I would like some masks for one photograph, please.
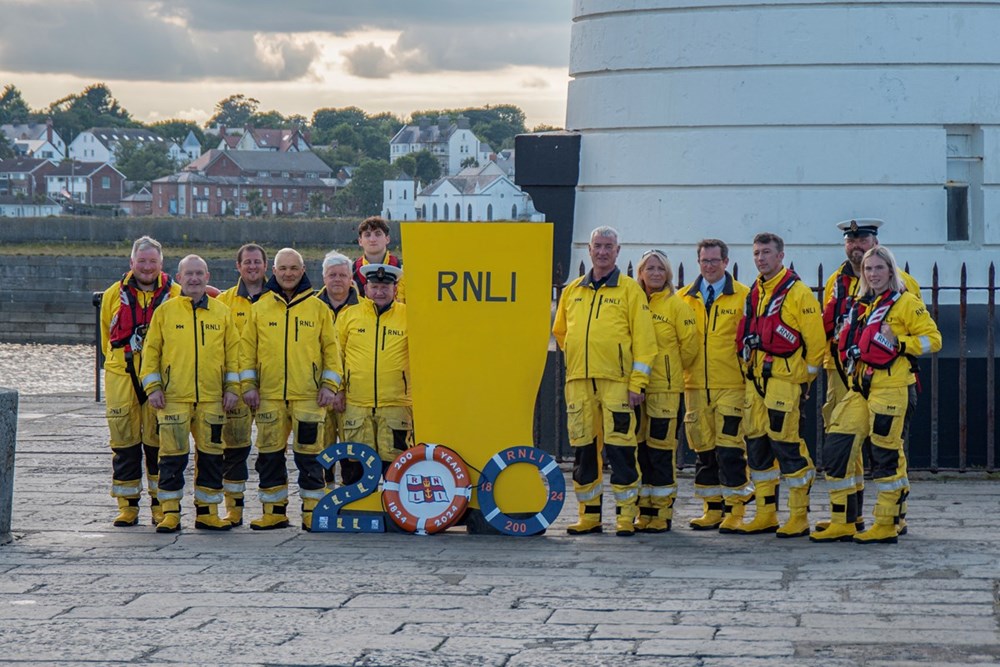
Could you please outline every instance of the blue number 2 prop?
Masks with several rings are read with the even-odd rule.
[[[525,446],[508,448],[493,456],[482,470],[478,488],[478,498],[481,510],[488,523],[497,530],[505,534],[517,536],[526,536],[538,534],[547,528],[559,515],[564,503],[565,493],[565,479],[556,461],[541,449]],[[504,469],[516,463],[526,463],[535,466],[545,478],[548,484],[548,493],[545,505],[541,511],[527,519],[515,519],[501,512],[496,503],[494,496],[496,480]]]
[[[380,514],[352,512],[341,514],[341,509],[348,504],[368,496],[377,490],[381,472],[381,460],[376,451],[368,445],[348,442],[331,445],[316,457],[324,468],[329,469],[342,459],[359,459],[364,469],[364,475],[357,483],[339,487],[326,495],[313,511],[312,532],[384,532],[384,517]]]

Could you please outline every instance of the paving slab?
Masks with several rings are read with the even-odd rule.
[[[686,520],[700,512],[689,471],[680,476],[674,531],[620,539],[612,533],[575,538],[564,534],[576,504],[571,492],[563,513],[544,536],[526,539],[469,535],[460,527],[435,536],[309,534],[295,528],[259,534],[244,527],[216,535],[194,531],[191,498],[183,502],[184,531],[160,536],[149,523],[148,499],[143,500],[139,527],[111,528],[110,461],[103,407],[86,394],[22,395],[13,512],[14,542],[0,548],[0,664],[283,665],[495,665],[499,667],[610,665],[617,667],[764,667],[793,664],[809,667],[899,667],[1000,664],[1000,535],[993,518],[1000,513],[1000,482],[965,478],[915,479],[909,505],[909,533],[896,545],[811,544],[806,540],[778,540],[771,536],[731,536],[686,530]],[[819,479],[814,488],[814,518],[823,518],[825,483]],[[289,515],[297,525],[300,509],[293,484]],[[260,507],[253,492],[248,494],[248,514],[255,517]],[[613,516],[610,494],[606,494],[605,518]]]

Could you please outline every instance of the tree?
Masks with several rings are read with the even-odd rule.
[[[434,155],[425,149],[412,154],[415,160],[416,167],[414,176],[422,183],[428,184],[440,178],[441,174],[441,167],[440,163]]]
[[[531,131],[534,133],[562,131],[564,128],[553,126],[546,124],[539,124],[534,127]]]
[[[5,135],[0,134],[0,159],[7,159],[15,156],[15,152],[12,145]]]
[[[440,116],[448,116],[454,119],[461,115],[468,118],[473,131],[479,138],[489,142],[494,150],[513,147],[514,137],[526,131],[524,113],[518,106],[505,104],[500,105],[459,109],[427,110],[413,112],[412,117],[415,121],[421,117],[427,117],[434,121]]]
[[[217,102],[215,106],[215,113],[207,122],[205,126],[210,128],[214,125],[225,125],[229,127],[242,127],[248,124],[253,116],[257,112],[260,102],[254,98],[249,98],[242,94],[235,94]]]
[[[415,159],[412,154],[407,154],[396,159],[392,164],[395,170],[395,175],[398,176],[402,174],[406,174],[414,178],[417,171],[416,159]]]
[[[334,176],[340,168],[359,164],[363,157],[357,150],[349,146],[339,146],[334,149],[314,149],[313,153],[332,169]]]
[[[258,189],[248,191],[246,196],[248,207],[249,215],[253,217],[259,217],[263,215],[266,210],[266,206],[264,201],[262,192]]]
[[[176,172],[176,165],[170,156],[166,144],[134,141],[129,140],[120,143],[116,154],[116,168],[132,181],[148,182]]]
[[[480,165],[477,159],[473,156],[469,156],[461,161],[460,165],[462,169],[469,167],[479,167]]]
[[[104,83],[96,83],[86,88],[80,93],[67,96],[52,103],[43,114],[52,118],[54,127],[69,142],[81,132],[91,127],[136,127],[140,125],[132,120],[128,111],[123,108],[113,96],[109,88]]]
[[[312,192],[311,192],[308,198],[309,204],[309,209],[313,216],[318,217],[325,215],[330,205],[330,202],[327,194],[317,190]]]
[[[31,111],[28,105],[25,101],[20,90],[12,84],[7,84],[0,95],[0,124],[18,123],[28,121],[31,115]]]
[[[365,216],[380,214],[383,197],[383,181],[392,177],[392,168],[386,160],[380,160],[364,159],[354,172],[351,184],[337,194],[334,200],[334,208],[338,213]]]
[[[204,149],[206,146],[206,140],[204,132],[196,122],[177,119],[171,119],[169,120],[157,121],[147,126],[149,130],[166,139],[176,140],[181,143],[187,136],[188,132],[193,132],[196,138]]]

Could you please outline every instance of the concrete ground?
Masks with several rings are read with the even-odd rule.
[[[296,528],[257,534],[244,527],[220,534],[192,530],[193,511],[186,500],[183,533],[156,535],[144,500],[141,526],[124,529],[110,527],[115,505],[109,496],[110,462],[103,408],[87,394],[21,396],[13,517],[15,542],[0,548],[0,664],[147,665],[660,665],[757,667],[767,665],[843,666],[1000,665],[1000,530],[1000,482],[956,478],[914,482],[910,505],[910,532],[896,545],[811,544],[806,539],[778,540],[771,536],[732,536],[690,531],[684,524],[697,513],[690,477],[681,479],[677,527],[668,534],[619,538],[612,533],[574,538],[564,534],[575,510],[572,498],[547,536],[529,538],[470,536],[460,527],[436,536],[307,534]],[[823,516],[823,483],[817,483],[813,507]],[[289,505],[293,523],[298,521],[297,500]],[[248,502],[253,517],[260,506]]]

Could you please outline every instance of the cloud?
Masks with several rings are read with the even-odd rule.
[[[551,29],[541,26],[528,24],[515,28],[501,29],[491,26],[473,26],[460,30],[437,26],[403,30],[394,44],[387,48],[371,43],[342,52],[346,71],[356,76],[367,78],[386,78],[395,73],[422,73],[444,71],[477,72],[495,70],[510,66],[532,66],[555,67],[565,66],[569,52],[568,31],[563,32],[565,39],[553,39]]]
[[[0,1],[0,7],[6,6],[5,16],[17,19],[0,22],[0,60],[6,70],[28,73],[68,73],[83,77],[134,80],[195,81],[215,78],[252,81],[293,80],[305,76],[321,51],[315,42],[296,35],[277,33],[266,34],[224,30],[208,33],[192,29],[178,14],[161,12],[159,3],[85,0],[56,0],[44,3]],[[44,45],[39,44],[39,35],[45,35]]]
[[[366,30],[399,35],[397,42],[387,48],[374,43],[357,46],[344,53],[343,69],[355,76],[368,79],[385,78],[395,72],[482,72],[514,65],[565,67],[569,51],[569,2],[510,0],[500,3],[481,3],[464,0],[437,0],[433,3],[366,0],[359,2],[315,0],[275,3],[271,0],[93,0],[0,0],[4,18],[0,23],[0,61],[4,70],[29,74],[69,74],[83,78],[140,81],[291,81],[308,78],[329,64],[322,57],[324,47],[341,38],[363,41]]]
[[[527,79],[522,80],[521,85],[523,88],[540,89],[544,89],[549,87],[549,82],[540,77],[532,77]]]

